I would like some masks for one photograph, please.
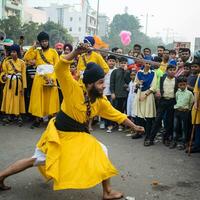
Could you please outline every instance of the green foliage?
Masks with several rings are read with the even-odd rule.
[[[60,42],[71,42],[73,41],[72,36],[68,33],[67,29],[64,28],[60,25],[53,22],[49,21],[47,23],[39,25],[40,24],[31,21],[27,23],[22,24],[19,17],[11,16],[10,17],[6,19],[0,20],[0,30],[4,31],[6,34],[7,38],[13,39],[17,44],[19,39],[19,38],[22,34],[25,38],[24,45],[32,45],[33,41],[37,40],[37,36],[40,31],[46,31],[50,36],[50,46],[54,46],[55,43]]]
[[[71,35],[69,35],[67,29],[63,28],[60,24],[57,24],[51,21],[46,22],[48,23],[43,24],[39,27],[40,29],[41,30],[42,30],[48,33],[50,37],[50,45],[55,45],[55,43],[60,42],[65,43],[69,43],[73,41],[73,39]]]
[[[0,30],[4,31],[6,34],[8,39],[9,38],[10,38],[14,40],[15,42],[18,39],[21,34],[21,29],[20,31],[21,23],[20,18],[16,16],[10,16],[10,17],[6,19],[0,20]]]
[[[141,26],[138,18],[132,15],[130,15],[126,13],[122,14],[123,15],[118,14],[114,16],[113,20],[110,25],[110,30],[109,37],[103,39],[110,45],[111,49],[113,47],[120,47],[124,49],[127,53],[127,50],[132,48],[134,44],[139,43],[143,48],[148,47],[152,49],[152,52],[156,50],[156,47],[159,43],[159,45],[163,44],[163,42],[161,38],[151,38],[146,35],[140,31],[140,30],[142,26]],[[120,37],[119,35],[122,30],[130,31],[132,33],[131,40],[132,41],[130,45],[124,48],[121,42]]]

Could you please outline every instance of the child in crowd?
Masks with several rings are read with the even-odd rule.
[[[184,70],[183,75],[187,78],[188,78],[191,72],[191,66],[190,68],[191,63],[185,63],[184,66]]]
[[[194,63],[194,62],[190,64],[191,70],[191,72],[189,76],[188,77],[187,82],[187,86],[189,90],[193,92],[194,87],[198,76],[198,74],[200,71],[200,67],[199,63]]]
[[[169,51],[169,64],[171,62],[172,63],[173,61],[174,65],[177,65],[176,56],[176,51],[173,49]]]
[[[155,70],[151,70],[151,66],[150,64],[145,62],[144,64],[144,68],[137,73],[135,80],[136,87],[138,88],[137,91],[133,104],[134,113],[136,116],[136,124],[141,124],[144,128],[145,126],[145,134],[146,134],[144,142],[144,146],[150,146],[151,144],[150,138],[150,134],[154,118],[156,117],[156,108],[154,94],[153,94],[156,90],[157,81],[157,77],[154,71]],[[136,139],[138,134],[136,133],[137,134],[132,136],[132,139]]]
[[[128,88],[128,90],[129,94],[128,92],[127,107],[127,114],[129,118],[129,120],[130,118],[133,122],[135,117],[134,112],[133,103],[135,96],[135,86],[134,82],[136,74],[137,73],[136,70],[132,70],[130,74],[131,81],[130,82]]]
[[[110,77],[112,73],[116,68],[116,60],[117,60],[115,56],[113,55],[109,55],[107,58],[107,63],[109,67],[109,71],[105,76],[105,88],[103,94],[104,92],[104,94],[111,103],[111,99],[110,82]],[[110,121],[105,119],[101,119],[100,125],[100,129],[101,127],[102,129],[106,127],[107,129],[106,133],[111,133],[113,128],[113,123]]]
[[[173,142],[170,144],[170,148],[175,148],[177,144],[177,148],[180,150],[184,150],[186,145],[186,141],[189,129],[189,119],[190,111],[192,107],[194,101],[194,97],[192,92],[187,89],[187,78],[183,76],[179,76],[177,80],[179,90],[176,92],[176,103],[174,106],[175,111],[174,114],[174,125],[173,138]],[[179,134],[180,132],[180,136]]]
[[[114,102],[114,104],[115,108],[123,113],[125,112],[126,104],[127,100],[127,96],[128,92],[127,91],[128,85],[130,81],[130,73],[131,72],[127,71],[127,59],[123,57],[121,57],[117,60],[119,60],[119,68],[118,68],[111,73],[110,84],[111,97]],[[119,124],[118,131],[122,131],[123,129],[124,128],[120,125]]]
[[[155,138],[155,137],[159,130],[161,121],[164,115],[165,115],[166,119],[166,131],[163,136],[163,143],[167,146],[169,146],[172,138],[173,128],[174,104],[175,106],[175,95],[178,88],[177,83],[175,76],[176,70],[176,66],[172,65],[168,65],[167,67],[166,74],[163,75],[160,80],[160,85],[159,89],[156,94],[156,96],[160,98],[160,100],[158,106],[156,117],[151,130],[151,134],[150,139],[152,145]]]

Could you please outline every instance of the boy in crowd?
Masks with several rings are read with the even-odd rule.
[[[114,104],[115,108],[123,113],[124,113],[127,99],[127,91],[128,85],[130,81],[130,73],[131,72],[127,71],[127,59],[123,57],[120,57],[119,60],[119,68],[118,68],[112,72],[110,80],[110,85],[111,97],[114,102]],[[118,131],[122,131],[123,130],[121,125],[119,125],[118,130]]]
[[[191,91],[193,92],[194,87],[198,76],[198,74],[200,71],[200,65],[198,63],[194,63],[194,62],[190,64],[191,70],[191,72],[189,76],[188,75],[187,84],[187,88]]]
[[[172,63],[173,61],[174,65],[177,65],[176,58],[176,51],[173,49],[169,51],[169,63],[170,61]]]
[[[187,79],[191,73],[191,65],[190,67],[191,63],[185,63],[184,66],[184,70],[183,74]]]
[[[174,113],[175,97],[176,92],[178,88],[176,78],[175,79],[176,66],[172,65],[168,65],[167,67],[166,74],[163,75],[160,80],[160,86],[158,91],[157,92],[156,96],[160,99],[159,104],[157,110],[157,114],[151,130],[150,137],[151,144],[153,144],[155,137],[159,130],[161,121],[163,117],[164,114],[166,114],[166,131],[163,136],[163,143],[167,146],[171,145],[170,144],[170,140],[172,139],[173,127],[173,117]]]
[[[115,56],[113,55],[109,55],[107,58],[107,63],[109,67],[109,71],[105,76],[105,88],[103,92],[103,93],[107,98],[110,102],[111,101],[111,97],[110,84],[110,78],[112,73],[116,68],[116,60],[117,60]],[[100,128],[105,128],[106,126],[107,130],[106,133],[111,133],[113,128],[113,125],[111,121],[105,119],[102,119],[101,123],[100,121]]]
[[[187,78],[183,76],[179,76],[177,80],[179,90],[176,92],[176,103],[174,107],[175,111],[174,116],[174,126],[173,137],[173,141],[170,145],[170,148],[175,148],[177,144],[177,148],[180,150],[184,150],[186,145],[186,141],[189,129],[189,118],[191,109],[194,101],[194,97],[192,92],[187,89]],[[180,136],[179,134],[180,132]]]

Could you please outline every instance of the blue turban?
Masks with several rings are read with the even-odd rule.
[[[172,59],[171,59],[168,64],[171,65],[172,65],[176,66],[177,64],[176,60]]]
[[[93,62],[89,62],[91,63],[88,63],[85,70],[83,74],[83,83],[86,84],[90,84],[95,82],[103,78],[104,78],[105,75],[103,69],[97,64]]]
[[[20,47],[20,46],[16,44],[13,44],[10,48],[10,52],[15,51],[17,52],[18,56],[19,58],[21,54]]]
[[[83,41],[85,42],[83,43],[88,43],[92,46],[94,46],[95,42],[94,37],[92,36],[86,36]]]

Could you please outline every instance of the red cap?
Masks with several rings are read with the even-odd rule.
[[[64,48],[64,44],[62,43],[56,43],[55,46],[55,48]]]

